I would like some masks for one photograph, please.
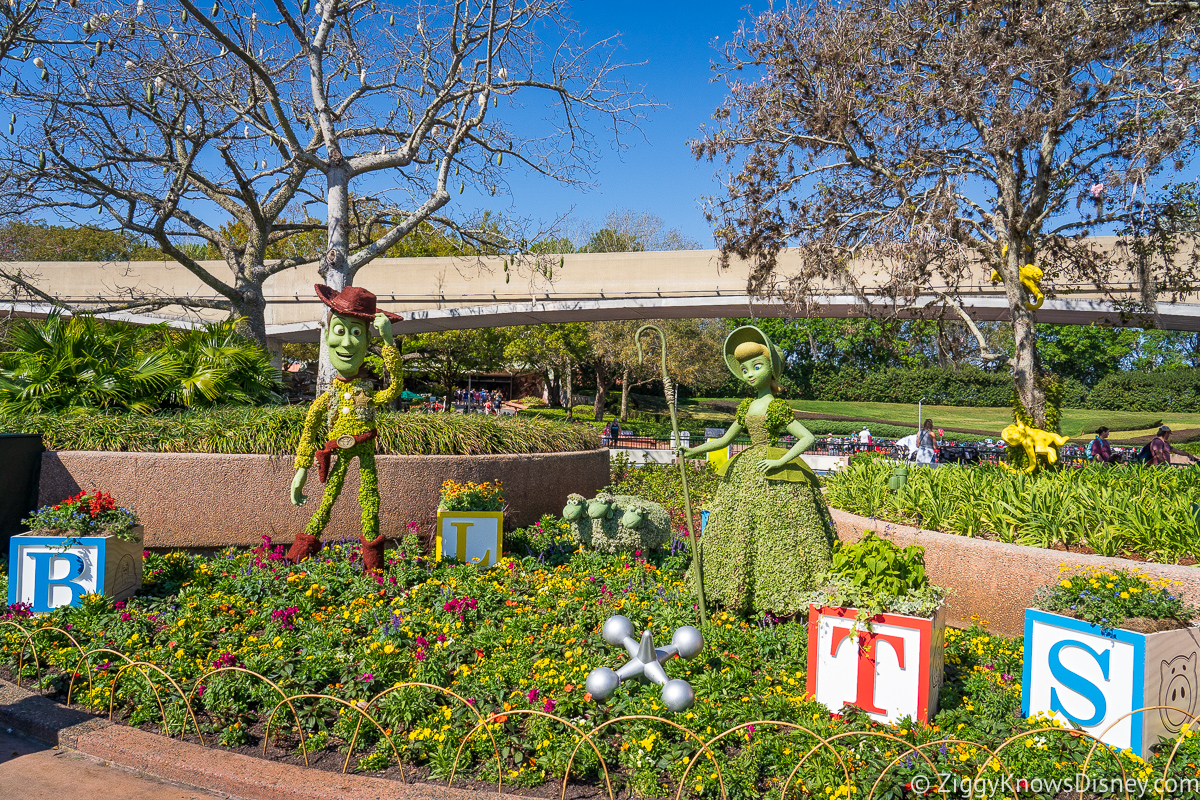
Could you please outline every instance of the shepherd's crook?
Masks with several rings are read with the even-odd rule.
[[[681,451],[677,456],[681,475],[685,515],[693,565],[692,569],[701,625],[706,623],[706,609],[701,572],[701,562],[699,554],[699,544],[693,528],[693,520],[688,483],[687,468]],[[640,364],[644,362],[641,340],[642,333],[650,329],[656,331],[660,337],[662,362],[662,377],[666,401],[670,411],[674,446],[682,448],[677,418],[673,384],[667,371],[666,342],[666,334],[660,326],[653,324],[647,324],[638,329],[635,335]]]

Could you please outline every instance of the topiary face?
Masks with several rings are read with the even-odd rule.
[[[328,348],[331,364],[343,378],[352,378],[357,374],[365,359],[369,338],[369,329],[370,323],[353,317],[344,317],[334,313],[330,317],[324,336],[325,342]]]
[[[567,503],[562,513],[563,519],[570,522],[580,519],[584,512],[586,505],[585,498],[577,494],[572,494],[568,496]]]
[[[626,528],[633,530],[638,529],[643,523],[645,515],[642,509],[630,503],[625,509],[624,513],[621,519],[621,525]]]
[[[611,498],[602,495],[595,498],[588,502],[587,511],[589,517],[593,519],[603,519],[608,517],[611,512],[612,506]]]
[[[750,387],[756,391],[769,387],[773,375],[771,362],[768,356],[760,355],[739,363],[742,378]]]

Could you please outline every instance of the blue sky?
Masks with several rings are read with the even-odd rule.
[[[621,61],[646,63],[626,71],[631,83],[644,85],[646,94],[665,106],[647,115],[640,136],[635,132],[622,152],[606,146],[596,152],[596,171],[589,189],[561,185],[538,176],[509,173],[513,214],[549,222],[573,208],[572,218],[599,225],[607,213],[618,208],[655,213],[670,227],[677,228],[706,247],[713,247],[711,230],[702,213],[702,196],[718,193],[713,164],[695,161],[687,145],[724,99],[723,85],[711,82],[711,64],[718,54],[712,40],[726,41],[746,14],[744,2],[664,2],[660,0],[582,0],[574,5],[572,15],[593,41],[618,33],[622,34]],[[496,208],[496,198],[477,195],[478,208]],[[469,189],[459,210],[470,211]]]

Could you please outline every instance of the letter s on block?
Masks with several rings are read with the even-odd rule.
[[[1108,650],[1098,653],[1083,643],[1075,640],[1060,640],[1049,649],[1048,658],[1051,674],[1063,687],[1081,695],[1093,706],[1094,712],[1092,716],[1085,719],[1077,717],[1066,711],[1058,696],[1056,689],[1052,687],[1050,693],[1050,711],[1061,714],[1071,721],[1083,727],[1095,726],[1105,718],[1107,709],[1105,697],[1101,688],[1082,676],[1068,669],[1061,663],[1060,654],[1064,648],[1071,647],[1083,650],[1093,657],[1100,666],[1102,676],[1107,682],[1109,678],[1110,654]]]

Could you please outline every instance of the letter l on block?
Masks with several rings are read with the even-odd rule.
[[[868,713],[887,714],[886,709],[877,707],[874,702],[877,654],[876,641],[888,643],[896,654],[899,668],[905,669],[904,640],[902,636],[881,634],[873,632],[859,631],[857,687],[854,705]],[[835,627],[832,631],[832,638],[830,655],[835,657],[841,643],[852,633],[850,628]]]
[[[83,575],[85,568],[84,560],[78,555],[73,553],[45,552],[26,553],[26,557],[34,559],[35,565],[34,576],[33,613],[47,613],[53,610],[50,604],[50,597],[53,585],[68,586],[72,596],[69,604],[74,605],[83,595],[83,587],[74,581]],[[56,559],[63,559],[73,563],[73,570],[64,578],[50,579],[51,562]]]

